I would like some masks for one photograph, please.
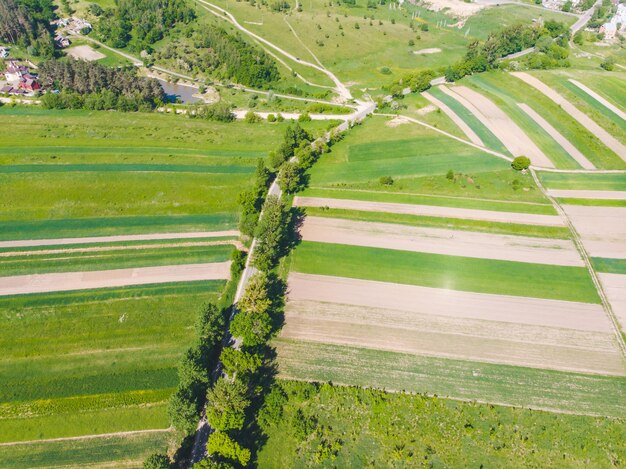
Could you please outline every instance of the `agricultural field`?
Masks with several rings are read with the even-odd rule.
[[[415,392],[540,409],[624,417],[626,407],[611,404],[616,395],[624,396],[623,382],[626,371],[617,325],[603,303],[594,283],[594,275],[578,250],[566,221],[531,175],[514,172],[507,161],[413,124],[390,127],[388,121],[374,117],[352,131],[311,169],[310,187],[293,199],[306,215],[300,229],[301,241],[289,258],[288,293],[284,327],[276,342],[281,377]],[[562,180],[567,185],[569,175],[541,172],[542,179]],[[419,158],[430,151],[444,150],[437,157]],[[608,174],[601,176],[619,186],[620,179]],[[619,216],[615,216],[615,239],[619,238]],[[590,251],[590,257],[607,257]]]

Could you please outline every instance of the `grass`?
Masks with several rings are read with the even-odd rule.
[[[0,446],[0,467],[7,468],[17,468],[58,467],[95,466],[113,463],[117,465],[121,464],[140,467],[146,457],[154,452],[163,451],[172,437],[172,432],[155,432],[120,436],[111,436],[80,440],[58,441],[16,445],[12,446]]]
[[[486,127],[466,108],[453,98],[439,90],[437,87],[433,87],[428,92],[445,104],[451,109],[475,132],[485,145],[487,147],[512,157],[509,152],[499,139]]]
[[[218,245],[216,246],[193,246],[134,249],[129,253],[121,250],[107,251],[105,246],[102,251],[88,252],[69,252],[54,254],[39,254],[33,253],[27,256],[9,256],[2,259],[4,276],[12,275],[35,274],[54,272],[75,272],[158,266],[220,262],[224,262],[229,259],[233,247],[229,245]]]
[[[603,258],[595,257],[591,259],[594,269],[600,272],[608,273],[621,274],[626,274],[626,259],[621,259]]]
[[[429,467],[561,467],[610,467],[614,461],[624,459],[622,444],[624,420],[534,412],[529,410],[405,394],[389,394],[382,391],[280,380],[279,384],[287,396],[280,421],[269,428],[268,439],[258,455],[258,467],[305,467],[309,466],[336,467]],[[298,423],[311,419],[308,432],[298,431]],[[336,442],[330,456],[322,450]]]
[[[546,187],[551,189],[596,190],[609,190],[626,191],[626,174],[616,173],[599,174],[587,173],[559,173],[538,171],[537,173],[541,181]]]
[[[626,207],[626,200],[599,199],[570,198],[558,198],[558,201],[562,204],[576,205],[593,206],[623,207]]]
[[[586,268],[569,267],[443,255],[344,245],[309,242],[300,243],[293,256],[291,269],[298,272],[353,278],[474,292],[596,303],[601,302]]]
[[[360,200],[376,202],[383,202],[417,204],[497,211],[539,214],[556,215],[555,208],[551,204],[528,203],[521,202],[517,203],[505,201],[437,196],[427,194],[395,193],[345,189],[323,188],[311,188],[302,193],[302,196],[335,198],[340,199]]]
[[[555,141],[551,142],[544,137],[551,138],[535,125],[531,126],[531,122],[523,123],[529,118],[519,109],[515,109],[518,102],[527,104],[553,126],[592,162],[599,168],[608,169],[621,169],[626,168],[626,164],[585,128],[566,113],[556,104],[541,93],[514,76],[504,72],[488,72],[465,78],[459,83],[470,85],[493,100],[499,105],[504,107],[520,126],[529,130],[529,134],[534,141],[548,153],[558,167],[568,168],[579,167],[575,165],[566,165],[565,157],[574,162],[562,149],[553,155]]]
[[[382,388],[397,391],[401,390],[466,400],[504,404],[578,414],[587,414],[626,418],[624,399],[626,392],[623,377],[592,375],[547,370],[413,355],[360,348],[281,339],[277,339],[273,342],[277,347],[280,373],[282,377],[359,386]],[[561,442],[564,434],[559,431],[559,438],[555,437],[548,446]],[[395,425],[386,429],[403,428]]]
[[[534,225],[527,225],[448,218],[444,218],[399,214],[338,209],[328,209],[312,207],[306,207],[306,215],[347,219],[351,220],[389,223],[460,230],[485,232],[497,234],[505,234],[546,238],[569,239],[571,235],[568,229],[564,227],[553,227]]]

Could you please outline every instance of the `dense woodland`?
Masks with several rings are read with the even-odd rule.
[[[116,0],[117,8],[103,11],[97,26],[97,31],[104,41],[117,48],[128,47],[134,51],[150,50],[150,46],[165,36],[168,30],[178,23],[188,23],[194,19],[195,15],[194,11],[185,0]]]
[[[0,0],[0,40],[26,48],[31,55],[49,58],[54,56],[55,52],[54,43],[49,24],[55,17],[52,0]]]
[[[62,93],[46,93],[43,98],[44,105],[51,108],[85,108],[98,110],[115,109],[126,111],[146,110],[153,109],[164,101],[163,89],[157,80],[138,76],[135,68],[123,68],[113,69],[96,63],[72,60],[66,61],[49,60],[40,65],[40,78],[47,87],[60,90]]]

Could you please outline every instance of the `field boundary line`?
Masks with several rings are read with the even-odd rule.
[[[462,118],[457,114],[447,105],[431,94],[425,91],[426,92],[421,93],[424,97],[446,114],[461,130],[473,143],[481,146],[485,146],[484,142],[480,138]]]
[[[131,436],[136,434],[159,433],[173,432],[173,428],[169,427],[165,429],[151,429],[131,431],[97,434],[68,437],[63,437],[47,439],[6,442],[0,443],[0,447],[23,445],[42,443],[85,440],[121,436]]]
[[[565,221],[572,234],[572,239],[580,254],[585,264],[601,300],[602,305],[605,312],[609,318],[615,332],[617,345],[621,352],[623,358],[626,358],[626,344],[622,335],[618,320],[606,295],[599,279],[586,250],[575,227],[560,204],[557,199],[550,195],[546,190],[537,176],[534,170],[531,169],[530,171],[537,185],[542,192],[553,204],[559,214]]]

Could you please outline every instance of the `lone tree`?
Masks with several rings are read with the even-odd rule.
[[[524,170],[528,168],[530,166],[531,162],[529,158],[525,156],[519,156],[515,158],[511,164],[512,168],[518,171]]]

